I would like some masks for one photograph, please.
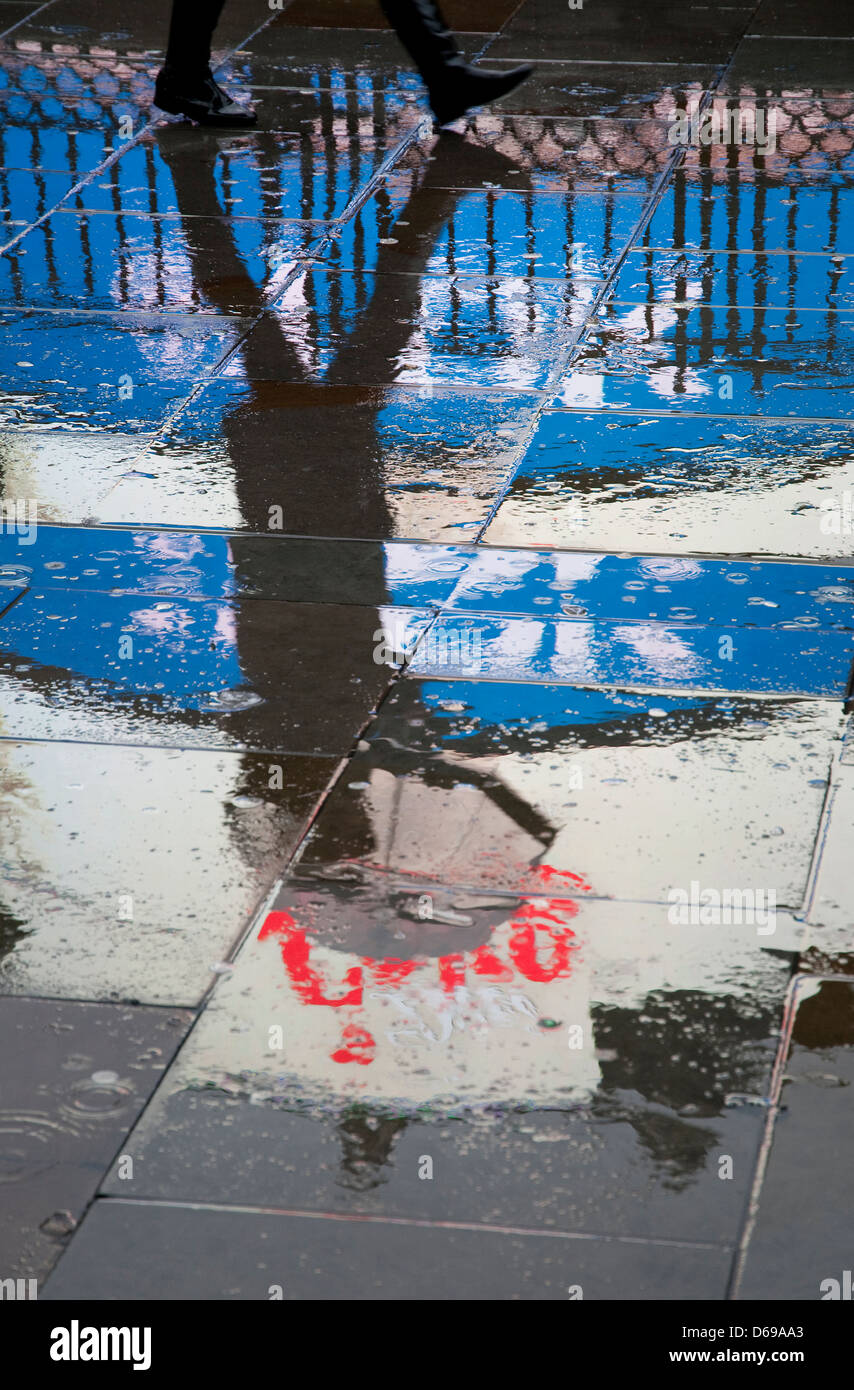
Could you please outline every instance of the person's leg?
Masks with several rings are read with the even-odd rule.
[[[380,0],[383,13],[417,67],[427,87],[431,107],[439,126],[460,118],[470,108],[486,104],[510,92],[532,72],[531,65],[522,65],[506,71],[493,71],[472,67],[463,58],[435,0]]]
[[[210,54],[212,37],[226,0],[173,0],[173,4],[165,62],[157,78],[154,100],[156,106],[171,114],[179,114],[206,125],[227,126],[244,126],[256,123],[255,113],[250,107],[238,104],[215,82],[210,69]]]
[[[204,77],[209,69],[212,37],[226,0],[173,0],[165,67],[189,76]]]

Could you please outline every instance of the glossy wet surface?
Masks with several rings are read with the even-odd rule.
[[[531,82],[441,137],[431,131],[422,87],[377,9],[360,0],[267,10],[230,0],[215,40],[222,77],[258,105],[257,129],[219,133],[161,120],[149,103],[165,40],[166,0],[131,18],[109,0],[0,5],[0,476],[0,1026],[9,1076],[0,1123],[0,1278],[36,1279],[48,1298],[445,1299],[638,1299],[815,1298],[850,1265],[840,1220],[847,1171],[854,756],[846,738],[854,652],[852,365],[854,361],[854,100],[850,18],[838,4],[660,5],[488,0],[448,10],[464,51],[497,66],[537,59]]]

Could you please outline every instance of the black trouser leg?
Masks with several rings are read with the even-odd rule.
[[[383,13],[428,85],[447,67],[461,65],[463,61],[453,36],[447,25],[435,0],[379,0]]]
[[[169,69],[191,78],[205,75],[209,66],[212,37],[226,0],[173,0],[173,4],[165,64]]]

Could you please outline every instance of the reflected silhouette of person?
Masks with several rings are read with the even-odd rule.
[[[462,117],[470,108],[486,105],[509,93],[530,75],[533,67],[525,63],[504,71],[477,68],[466,62],[435,0],[380,0],[381,9],[422,76],[437,126],[446,125]],[[224,5],[224,0],[173,0],[166,59],[156,81],[155,105],[169,114],[185,116],[198,123],[217,126],[249,126],[257,119],[252,108],[234,101],[215,81],[210,66],[212,37]]]

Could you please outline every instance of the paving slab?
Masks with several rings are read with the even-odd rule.
[[[661,115],[665,109],[686,109],[690,101],[699,100],[715,76],[715,62],[674,64],[640,60],[615,64],[604,59],[588,61],[580,59],[564,61],[547,60],[540,63],[529,79],[492,109],[502,114],[517,113],[539,116],[572,116],[638,118]],[[486,65],[499,69],[516,65],[514,60],[497,56],[497,48],[490,46],[483,57]]]
[[[761,91],[776,91],[794,86],[818,87],[825,95],[851,95],[851,48],[854,38],[849,31],[848,36],[820,35],[798,38],[793,42],[791,36],[766,33],[756,36],[746,36],[740,44],[722,83],[723,92],[749,83]]]
[[[483,186],[484,149],[504,159],[484,175],[498,187],[510,191],[534,187],[538,192],[564,193],[574,189],[601,192],[604,179],[613,191],[649,195],[673,158],[673,148],[668,142],[668,122],[658,113],[633,119],[592,119],[503,113],[501,106],[473,113],[455,136],[456,157],[445,176],[451,187],[467,188]],[[437,137],[425,126],[402,153],[386,180],[391,188],[407,177],[410,170],[437,156]],[[448,142],[447,134],[439,137],[439,147]]]
[[[229,223],[200,217],[180,221],[124,212],[83,213],[61,208],[8,252],[0,285],[0,298],[5,307],[99,310],[156,309],[178,312],[249,315],[264,306],[264,294],[270,280],[271,260],[291,266],[308,253],[321,232],[315,224],[272,224],[259,219]],[[236,281],[228,278],[236,243],[239,248],[241,275]],[[204,263],[205,275],[194,275],[196,262]]]
[[[670,4],[659,7],[654,16],[640,0],[628,4],[612,0],[571,10],[557,0],[530,0],[516,12],[489,50],[489,56],[554,61],[580,59],[605,61],[614,64],[636,61],[639,48],[648,61],[665,61],[674,64],[718,59],[730,52],[741,35],[751,14],[751,6],[730,7],[712,12],[709,8]]]
[[[626,551],[635,548],[688,557],[712,553],[849,559],[852,506],[846,500],[854,489],[850,427],[842,422],[812,423],[679,416],[657,408],[647,413],[546,411],[483,538],[491,544],[546,545]]]
[[[43,1296],[49,1299],[142,1299],[395,1301],[449,1299],[502,1300],[564,1300],[568,1297],[603,1298],[623,1297],[627,1286],[638,1299],[665,1297],[667,1289],[678,1289],[680,1298],[722,1297],[729,1258],[728,1252],[668,1245],[559,1241],[535,1235],[496,1232],[305,1219],[288,1215],[107,1201],[96,1203],[80,1236]]]
[[[394,643],[403,632],[402,653],[409,651],[431,615],[426,611],[244,600],[235,603],[91,593],[84,600],[68,589],[46,593],[31,590],[3,617],[0,632],[0,677],[6,736],[168,747],[270,750],[339,755],[346,753],[403,659]],[[330,698],[319,703],[316,694],[321,679]],[[395,634],[392,645],[385,640],[386,624]]]
[[[854,193],[850,186],[822,184],[818,174],[814,185],[805,185],[799,175],[797,162],[792,158],[780,171],[780,176],[740,179],[737,173],[708,170],[703,180],[693,181],[681,170],[676,173],[671,184],[663,193],[643,237],[641,245],[661,250],[687,248],[719,252],[772,253],[785,257],[815,254],[841,256],[851,253],[844,232]],[[798,146],[806,146],[805,158],[811,158],[812,140],[806,134]],[[812,125],[810,111],[801,124]],[[796,268],[804,269],[804,261],[795,261]],[[789,184],[793,179],[798,185],[795,191]]]
[[[639,221],[645,204],[639,195],[588,191],[534,198],[520,190],[469,190],[461,192],[432,187],[425,181],[403,201],[404,186],[398,180],[391,189],[384,188],[336,235],[331,247],[323,252],[324,260],[339,270],[370,269],[379,255],[385,272],[417,273],[430,276],[504,275],[598,283],[608,274]],[[437,238],[433,228],[443,227]]]
[[[6,925],[0,947],[0,993],[195,1006],[217,977],[213,968],[225,959],[289,856],[335,768],[335,759],[205,753],[50,742],[15,743],[6,738],[0,744],[4,791],[3,909]]]
[[[165,50],[170,14],[169,0],[154,0],[141,12],[120,16],[106,0],[58,0],[58,3],[40,7],[27,23],[15,29],[7,41],[16,47],[25,46],[36,51],[85,54],[108,58],[112,56],[160,58]],[[217,45],[220,50],[231,49],[250,36],[270,16],[248,0],[231,0],[217,29]]]
[[[333,877],[352,861],[398,873],[434,877],[491,891],[538,891],[546,867],[561,874],[567,895],[668,902],[670,889],[702,878],[704,884],[767,886],[775,891],[777,905],[798,909],[803,898],[841,714],[837,703],[721,699],[575,690],[569,687],[471,681],[416,681],[410,677],[397,686],[302,848],[300,870]]]
[[[479,558],[475,547],[420,545],[416,543],[354,541],[269,535],[235,537],[209,532],[137,530],[39,525],[27,548],[28,574],[18,580],[58,591],[73,587],[79,592],[115,592],[207,599],[251,597],[278,601],[327,604],[382,605],[390,600],[396,606],[437,608],[459,588],[461,574]]]
[[[193,1017],[186,1011],[130,1008],[103,1004],[61,1002],[53,999],[6,999],[0,999],[0,1069],[3,1098],[0,1120],[3,1147],[0,1192],[0,1223],[3,1279],[35,1280],[41,1296],[43,1281],[62,1252],[94,1193],[100,1176],[162,1076]]]
[[[263,343],[253,343],[254,328],[237,356],[227,363],[223,375],[259,380],[328,382],[336,386],[444,386],[494,388],[525,393],[544,388],[553,363],[578,338],[595,295],[595,286],[508,276],[469,276],[453,279],[376,273],[368,277],[318,268],[308,270],[287,294],[291,311],[283,328],[294,363],[292,376],[283,362],[268,356],[269,330],[262,328]],[[380,322],[390,325],[386,338],[376,336]]]
[[[738,1230],[767,1110],[766,1093],[791,957],[767,950],[741,926],[676,928],[647,905],[578,903],[552,897],[507,899],[409,880],[395,885],[288,883],[246,943],[128,1146],[134,1165],[132,1182],[113,1172],[105,1190],[124,1197],[233,1203],[299,1210],[726,1243]],[[732,1181],[721,1183],[719,1154],[732,1158]],[[420,911],[429,887],[432,915]]]
[[[149,62],[89,58],[69,53],[57,54],[14,46],[21,29],[16,29],[9,39],[0,41],[0,107],[4,115],[0,144],[0,164],[25,171],[34,168],[67,172],[69,186],[96,168],[127,140],[120,135],[120,123],[129,121],[131,130],[138,132],[147,121],[156,66]]]
[[[8,397],[0,444],[0,460],[8,496],[20,498],[24,506],[24,515],[31,515],[39,525],[48,522],[79,522],[93,515],[100,497],[121,478],[132,473],[135,460],[144,448],[145,440],[114,427],[112,434],[86,427],[83,412],[64,422],[83,426],[77,429],[29,428],[20,421],[22,397],[16,397],[14,408]],[[29,543],[25,532],[16,539],[15,563],[26,563],[25,549]]]
[[[630,252],[612,288],[615,303],[658,304],[665,302],[680,306],[705,304],[718,307],[723,304],[754,305],[769,309],[788,308],[796,312],[848,310],[854,309],[854,255],[823,256],[812,254],[803,256],[740,250],[734,253],[677,251],[669,254],[638,249]]]
[[[786,311],[751,305],[722,307],[660,304],[634,305],[607,304],[572,367],[558,386],[557,404],[578,409],[652,410],[666,402],[666,412],[765,419],[791,416],[821,420],[847,420],[852,413],[847,368],[854,348],[854,314],[819,309]]]
[[[800,977],[795,994],[795,1017],[783,1084],[780,1113],[776,1117],[769,1156],[758,1196],[758,1214],[747,1245],[746,1262],[737,1295],[739,1299],[836,1301],[851,1298],[851,1224],[847,1195],[848,1156],[854,1133],[854,1116],[849,1098],[854,1072],[854,985],[849,981]]]
[[[523,448],[523,441],[542,399],[539,393],[449,385],[408,388],[254,379],[251,374],[290,352],[277,319],[270,316],[240,348],[248,379],[221,378],[192,399],[135,470],[98,504],[98,520],[115,524],[209,526],[268,532],[271,527],[295,535],[381,539],[394,536],[455,543],[475,540]],[[374,342],[374,362],[382,348]]]
[[[454,678],[478,677],[487,680],[550,681],[582,686],[680,691],[731,692],[739,694],[814,695],[843,700],[848,692],[854,649],[850,633],[807,637],[803,631],[768,631],[755,628],[737,633],[718,627],[703,628],[689,624],[647,623],[476,616],[459,617],[441,614],[414,652],[410,668],[415,675]]]
[[[814,36],[848,38],[854,37],[854,23],[849,9],[843,0],[824,0],[822,5],[806,11],[797,0],[762,0],[761,4],[751,19],[749,37],[753,38],[760,35],[810,38]]]
[[[110,432],[126,437],[126,448],[139,448],[138,435],[154,432],[193,392],[197,384],[234,345],[252,322],[207,314],[180,315],[154,312],[90,313],[69,309],[0,311],[4,331],[0,370],[0,419],[7,428],[21,426],[38,429]],[[154,298],[148,290],[139,297]]]

